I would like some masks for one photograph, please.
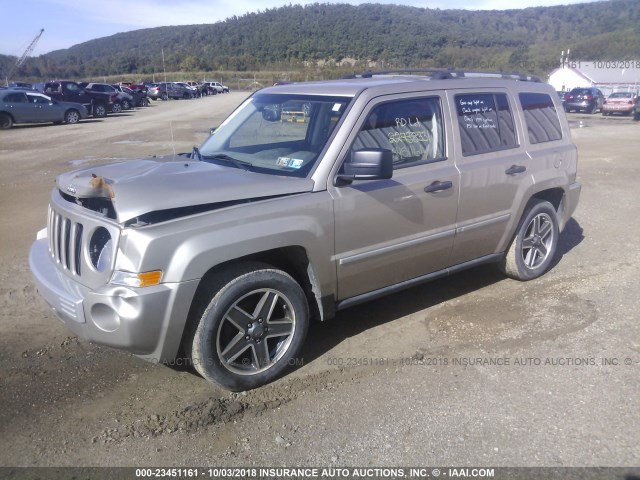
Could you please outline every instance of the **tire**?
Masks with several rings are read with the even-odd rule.
[[[114,102],[113,106],[112,107],[112,112],[118,114],[116,113],[121,113],[123,110],[122,104],[118,102]]]
[[[124,99],[122,103],[122,107],[124,110],[128,110],[132,108],[132,104],[130,103],[128,99]]]
[[[506,275],[517,280],[525,281],[534,279],[544,274],[551,266],[557,250],[559,235],[559,229],[556,211],[549,202],[538,199],[532,199],[525,210],[510,246],[499,266]]]
[[[99,118],[103,118],[107,116],[107,106],[101,103],[98,103],[93,106],[93,116]]]
[[[80,120],[80,115],[78,111],[74,109],[70,109],[65,112],[64,118],[64,122],[68,124],[75,124],[79,122]]]
[[[185,350],[190,357],[196,370],[207,380],[232,391],[241,391],[258,387],[274,380],[286,371],[298,354],[304,342],[309,322],[309,312],[305,294],[299,284],[285,272],[263,264],[243,264],[223,272],[206,290],[200,298],[200,307],[195,309],[191,325],[192,334],[186,335]]]
[[[11,116],[9,114],[5,113],[0,113],[0,129],[10,129],[13,125],[13,120]]]
[[[186,100],[186,99],[190,99],[191,97],[191,96],[188,92],[184,92],[182,98]]]
[[[167,93],[165,92],[161,94],[161,98],[163,101],[167,101],[168,99],[169,98]]]

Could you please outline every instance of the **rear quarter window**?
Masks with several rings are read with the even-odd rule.
[[[562,131],[556,108],[550,95],[539,93],[520,93],[519,98],[524,115],[524,117],[527,128],[529,140],[531,144],[535,144],[553,141],[562,139]]]

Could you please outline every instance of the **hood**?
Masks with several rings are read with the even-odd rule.
[[[212,210],[217,203],[226,204],[230,202],[308,192],[312,191],[314,183],[309,179],[262,174],[190,159],[178,160],[174,157],[128,161],[87,168],[60,175],[56,180],[57,187],[63,194],[80,199],[103,199],[112,203],[116,220],[121,223],[147,213],[189,207],[211,205]]]

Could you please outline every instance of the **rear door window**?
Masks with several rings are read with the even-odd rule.
[[[473,155],[519,147],[518,146],[517,136],[509,103],[505,93],[475,93],[455,95],[455,100],[463,156]]]
[[[27,103],[27,99],[25,94],[23,93],[14,93],[7,95],[5,98],[5,102],[10,103]]]
[[[556,109],[552,99],[549,95],[540,93],[520,93],[519,96],[527,128],[529,140],[531,144],[535,144],[559,140],[562,139],[562,130]]]

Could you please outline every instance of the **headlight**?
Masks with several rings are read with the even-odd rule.
[[[162,271],[154,271],[138,273],[119,271],[114,271],[112,276],[111,283],[114,284],[132,287],[143,287],[156,285],[160,283],[162,276]]]
[[[92,235],[89,244],[89,257],[94,268],[99,272],[104,272],[111,266],[113,258],[113,244],[111,236],[107,229],[103,227],[99,227]]]

